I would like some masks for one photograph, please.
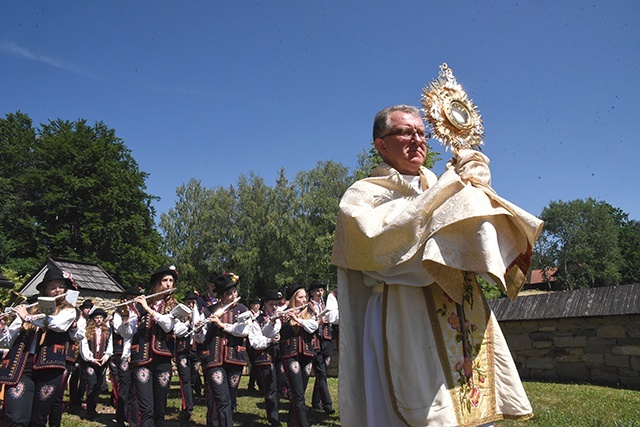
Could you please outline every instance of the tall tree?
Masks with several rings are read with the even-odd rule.
[[[296,176],[295,185],[298,194],[299,206],[296,229],[299,243],[296,247],[296,254],[294,258],[298,263],[296,270],[297,276],[306,283],[314,279],[320,279],[328,283],[335,282],[335,269],[330,262],[330,257],[332,249],[339,202],[342,195],[351,183],[352,179],[346,167],[333,161],[318,162],[315,168],[308,172],[301,172]]]
[[[161,238],[154,225],[153,197],[146,193],[146,173],[142,172],[121,139],[101,121],[91,126],[84,119],[74,122],[57,120],[41,125],[41,129],[34,129],[27,116],[17,113],[0,121],[2,131],[2,155],[4,168],[16,167],[10,183],[3,182],[3,195],[8,191],[16,195],[1,213],[2,228],[10,247],[5,259],[6,265],[23,274],[30,274],[48,256],[59,257],[97,262],[125,286],[145,283],[149,274],[164,259],[160,250]],[[14,146],[21,146],[26,151],[17,155]],[[12,158],[12,164],[4,164],[6,158]]]
[[[557,267],[556,277],[563,289],[572,289],[620,284],[623,276],[624,262],[620,248],[619,241],[621,230],[620,223],[621,219],[620,212],[607,203],[590,198],[585,200],[574,200],[569,202],[553,201],[541,212],[541,219],[546,223],[536,246],[535,264],[538,268]]]
[[[182,291],[187,288],[206,292],[206,279],[210,273],[229,269],[232,262],[232,221],[231,212],[235,201],[232,197],[230,190],[222,188],[212,189],[204,188],[200,181],[194,179],[176,189],[177,201],[174,207],[161,215],[159,226],[163,233],[166,251],[176,265],[179,275],[179,284]]]

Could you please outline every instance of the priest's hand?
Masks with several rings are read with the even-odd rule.
[[[457,157],[452,159],[451,163],[455,168],[456,173],[464,180],[476,185],[491,186],[491,173],[489,167],[489,158],[483,154],[481,152],[469,149],[464,149],[459,151]]]

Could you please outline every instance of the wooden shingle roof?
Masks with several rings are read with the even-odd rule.
[[[28,280],[19,292],[27,297],[38,293],[36,287],[42,280],[46,272],[50,267],[54,266],[60,269],[71,273],[74,281],[80,290],[90,290],[116,294],[120,294],[124,292],[124,288],[99,265],[95,263],[49,258],[34,276]]]
[[[640,283],[636,284],[593,288],[570,291],[547,293],[518,297],[514,302],[507,298],[494,299],[487,301],[499,321],[547,319],[575,317],[608,316],[617,315],[640,314]]]

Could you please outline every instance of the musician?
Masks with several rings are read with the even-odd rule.
[[[200,366],[200,360],[198,355],[197,346],[193,333],[182,337],[176,337],[174,355],[178,374],[180,382],[180,387],[182,407],[180,418],[183,421],[190,421],[194,407],[194,389],[200,390],[201,384],[199,372]],[[191,289],[183,298],[183,303],[192,310],[191,318],[195,317],[199,317],[197,302],[198,295]]]
[[[335,412],[332,402],[327,383],[327,372],[331,359],[333,348],[332,337],[333,339],[333,328],[332,323],[336,320],[337,311],[325,311],[325,306],[324,295],[327,288],[326,284],[318,280],[313,280],[308,289],[310,297],[310,304],[316,314],[325,313],[317,319],[319,326],[316,333],[320,344],[314,355],[313,365],[315,373],[315,380],[312,398],[312,407],[319,410],[323,410],[328,414],[332,414]]]
[[[304,284],[292,284],[287,289],[287,298],[289,302],[289,309],[294,309],[287,312],[281,330],[280,355],[283,361],[284,370],[290,389],[291,396],[288,423],[290,427],[308,427],[305,402],[305,393],[312,367],[314,354],[319,347],[317,335],[318,324],[313,309],[307,304],[307,293]]]
[[[70,353],[67,358],[75,358],[75,362],[69,377],[69,394],[70,408],[74,411],[79,411],[83,408],[81,405],[85,395],[86,387],[85,381],[82,373],[84,366],[84,362],[80,356],[79,358],[79,344],[76,343],[73,347],[73,357]],[[83,332],[83,334],[78,341],[84,338],[84,332],[86,329],[86,325],[90,312],[93,307],[93,303],[91,299],[85,299],[78,308],[81,314],[77,317],[76,324],[77,328]]]
[[[208,310],[207,318],[211,313],[212,307],[217,303],[219,299],[215,289],[216,289],[215,280],[220,274],[216,272],[209,273],[207,280],[207,293],[198,297],[197,301],[200,312],[203,313],[205,309]]]
[[[231,275],[222,273],[215,280],[215,290],[220,299],[217,304],[212,307],[213,313],[206,321],[195,326],[199,331],[195,338],[204,345],[201,358],[208,390],[207,403],[207,416],[209,424],[224,427],[233,427],[233,413],[236,407],[236,400],[237,390],[243,369],[247,362],[246,341],[249,330],[249,325],[247,321],[243,321],[238,318],[240,314],[248,311],[247,307],[239,303],[237,284],[233,279]]]
[[[188,329],[183,323],[173,318],[170,312],[177,303],[171,290],[175,289],[175,285],[178,275],[174,266],[164,266],[157,269],[150,277],[150,292],[148,297],[142,295],[135,298],[135,303],[127,323],[132,327],[133,335],[131,349],[131,364],[133,368],[135,389],[137,394],[141,427],[163,427],[168,396],[172,373],[172,359],[173,333],[177,335],[185,333]]]
[[[81,342],[80,349],[80,354],[85,363],[83,372],[87,388],[86,397],[86,418],[94,421],[98,414],[96,408],[100,392],[104,383],[105,374],[108,367],[107,363],[109,359],[113,354],[113,339],[109,325],[105,320],[107,316],[106,311],[98,307],[90,315],[87,323],[86,336]]]
[[[63,385],[59,390],[50,410],[49,417],[49,427],[60,427],[62,422],[63,404],[64,396],[68,383],[67,379],[71,379],[71,375],[78,363],[79,353],[79,343],[85,336],[86,330],[86,322],[79,319],[83,319],[81,310],[76,307],[76,319],[72,324],[68,331],[68,338],[65,344],[66,363],[64,377]]]
[[[67,332],[76,319],[76,309],[61,296],[74,287],[71,274],[54,267],[47,270],[43,279],[36,287],[42,297],[56,297],[56,306],[53,314],[40,313],[37,307],[29,311],[23,304],[11,309],[17,316],[0,339],[9,341],[10,350],[0,363],[0,384],[5,384],[5,421],[7,426],[45,426],[50,409],[63,382],[66,362],[65,343],[68,337]]]
[[[255,357],[255,353],[253,347],[249,345],[247,348],[248,358],[249,356],[250,369],[248,386],[247,390],[250,392],[260,391],[260,384],[258,381],[258,390],[256,390],[256,386],[258,371],[255,367],[254,359]],[[257,297],[253,297],[248,300],[248,307],[251,313],[252,321],[256,319],[256,318],[263,313],[260,309],[261,305],[261,300]]]
[[[267,419],[271,426],[281,426],[278,414],[278,385],[276,367],[276,362],[278,358],[280,334],[282,323],[276,312],[283,294],[276,290],[271,290],[266,293],[264,300],[264,311],[257,316],[251,325],[248,338],[251,346],[254,350],[254,358],[252,366],[256,368],[259,385],[264,396]]]
[[[131,345],[133,332],[129,324],[129,319],[133,309],[133,301],[135,297],[142,295],[140,288],[134,286],[127,289],[123,296],[123,302],[129,302],[131,303],[117,307],[113,315],[112,323],[114,348],[113,364],[116,371],[114,392],[115,396],[116,424],[119,427],[124,427],[127,421],[131,427],[137,427],[138,423],[138,408],[137,399],[133,385],[133,374],[130,363]]]

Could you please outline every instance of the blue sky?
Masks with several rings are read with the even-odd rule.
[[[500,195],[536,215],[551,201],[591,197],[608,202],[640,221],[639,172],[640,140],[638,136],[640,85],[640,1],[478,1],[474,2],[396,1],[241,1],[213,0],[206,1],[70,2],[1,2],[0,14],[0,114],[22,111],[39,124],[53,119],[103,121],[124,140],[142,170],[149,173],[147,192],[162,198],[155,205],[159,215],[175,205],[175,189],[193,177],[207,187],[234,185],[241,174],[256,173],[272,186],[281,167],[289,179],[327,159],[355,168],[358,153],[369,146],[373,114],[386,106],[399,103],[419,105],[422,88],[437,76],[440,64],[446,62],[482,112],[486,136],[483,152],[490,157],[494,187]],[[450,157],[436,141],[430,142],[445,160]],[[444,159],[433,170],[443,172]]]

